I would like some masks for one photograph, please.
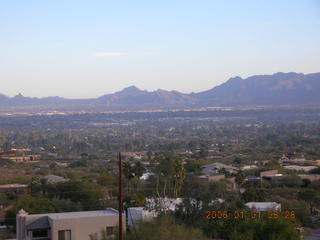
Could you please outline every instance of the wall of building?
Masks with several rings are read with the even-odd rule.
[[[58,240],[59,232],[61,230],[71,230],[71,240],[90,240],[89,235],[97,233],[100,234],[103,229],[105,231],[107,227],[115,227],[115,233],[118,229],[118,215],[116,214],[114,215],[98,216],[90,217],[66,218],[56,219],[48,218],[51,229],[50,230],[50,234],[51,240]],[[31,223],[40,218],[45,217],[45,215],[37,216],[28,215],[27,213],[17,215],[17,227],[16,231],[17,235],[17,240],[29,240],[27,233],[26,226]],[[123,229],[125,232],[126,226],[126,218],[124,213],[123,215]]]
[[[52,236],[51,240],[58,240],[58,232],[61,230],[71,230],[71,240],[82,240],[89,239],[89,235],[97,233],[100,234],[102,230],[106,231],[106,227],[116,227],[118,224],[118,216],[117,215],[113,216],[101,216],[91,217],[72,219],[62,219],[54,220],[50,219],[49,221],[51,226],[51,232]],[[123,229],[125,229],[125,215],[123,215]]]

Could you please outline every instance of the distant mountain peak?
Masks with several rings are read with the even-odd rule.
[[[291,76],[300,75],[304,75],[304,74],[293,72],[287,72],[289,73],[282,72],[278,72],[273,74],[273,75],[277,76],[275,75],[282,76]]]
[[[121,91],[115,93],[118,94],[133,95],[140,94],[144,92],[146,92],[142,90],[133,85],[131,86],[130,86],[121,90]]]
[[[12,98],[16,99],[19,99],[26,98],[20,93],[18,94]]]
[[[260,105],[281,105],[304,104],[320,104],[320,95],[316,92],[320,91],[320,73],[306,74],[291,72],[287,73],[281,72],[270,75],[256,75],[243,79],[239,77],[235,77],[231,78],[226,82],[210,90],[192,95],[197,97],[201,105],[233,106]]]
[[[95,99],[66,99],[58,97],[36,98],[28,97],[24,97],[21,93],[11,98],[0,94],[0,107],[20,106],[36,106],[69,109],[73,108],[78,109],[88,106],[100,109],[125,109],[129,110],[138,109],[180,108],[201,107],[226,106],[248,106],[253,105],[260,106],[275,105],[320,104],[320,73],[307,74],[291,72],[286,73],[282,72],[266,75],[255,75],[244,78],[237,76],[232,78],[218,86],[206,91],[188,94],[184,94],[174,90],[170,91],[160,89],[153,91],[142,90],[133,85],[111,94],[107,94]]]
[[[125,88],[121,91],[128,90],[141,90],[134,85],[132,85],[130,86]]]

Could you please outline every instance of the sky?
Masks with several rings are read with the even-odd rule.
[[[0,93],[11,96],[21,93],[25,96],[39,97],[58,96],[69,98],[91,98],[118,91],[133,84],[143,90],[153,91],[158,89],[177,90],[186,93],[203,91],[227,81],[229,77],[239,76],[244,78],[253,75],[281,72],[298,72],[307,73],[320,72],[320,0],[220,0],[206,0],[182,1],[168,0],[154,1],[127,0],[120,1],[96,0],[1,0],[0,11]]]

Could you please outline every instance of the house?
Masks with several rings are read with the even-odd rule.
[[[310,164],[316,166],[320,167],[320,160],[313,160],[315,161],[310,161]]]
[[[261,181],[261,177],[257,176],[247,176],[245,179],[246,182],[257,182]]]
[[[69,163],[63,162],[61,162],[55,161],[55,164],[59,167],[68,167],[69,165]]]
[[[48,176],[44,176],[39,179],[44,179],[46,180],[48,184],[55,184],[69,181],[69,180],[63,177],[55,175],[46,175]]]
[[[155,174],[151,172],[145,172],[147,173],[143,173],[143,175],[138,179],[143,180],[147,180],[152,176]]]
[[[223,159],[223,156],[207,156],[206,159],[213,160],[219,159]]]
[[[255,169],[259,168],[255,165],[245,165],[240,168],[242,171],[248,170]]]
[[[260,172],[260,176],[261,178],[265,177],[269,177],[274,176],[278,174],[278,170],[271,170],[267,171],[264,171]]]
[[[139,222],[137,221],[143,220],[141,221],[149,220],[155,217],[160,213],[158,212],[166,211],[164,212],[172,211],[172,212],[176,210],[178,206],[179,205],[183,203],[183,199],[181,198],[150,198],[146,200],[146,203],[145,207],[136,207],[128,208],[127,211],[128,227],[135,227],[135,225]]]
[[[270,211],[281,210],[281,204],[274,202],[248,202],[244,205],[250,209],[254,210],[263,211]]]
[[[143,221],[147,221],[157,216],[156,212],[154,211],[148,210],[142,207],[130,207],[132,208],[128,208],[127,211],[128,227],[135,227],[136,222],[141,220]]]
[[[237,172],[238,170],[237,168],[229,165],[223,164],[219,162],[216,162],[214,163],[202,166],[202,173],[205,175],[213,175],[219,173],[219,171],[223,170],[223,169],[228,172],[231,173]]]
[[[233,190],[237,188],[236,187],[235,177],[228,177],[228,178],[223,174],[219,174],[221,175],[213,175],[207,176],[209,175],[204,175],[198,176],[198,178],[200,181],[207,182],[217,182],[224,179],[228,181],[225,181],[228,183],[227,186],[229,190]]]
[[[73,240],[89,239],[89,235],[94,234],[100,234],[103,230],[110,237],[115,233],[118,223],[118,211],[111,208],[106,208],[108,209],[95,211],[73,212],[38,214],[29,214],[22,209],[19,212],[16,217],[16,221],[17,225],[16,230],[16,240]],[[125,214],[123,214],[123,229],[125,229]]]
[[[215,182],[219,181],[223,179],[225,179],[225,175],[221,174],[223,175],[213,175],[209,176],[205,175],[202,175],[198,177],[199,179],[199,180],[207,182]]]
[[[5,160],[7,160],[18,163],[38,162],[40,159],[40,155],[35,154],[31,154],[31,150],[29,149],[11,149],[11,151],[5,152],[0,153],[0,159]]]
[[[311,182],[314,181],[320,180],[320,175],[318,174],[298,174],[297,176],[301,178],[302,179],[307,179],[311,181]]]
[[[302,154],[300,157],[294,158],[289,158],[284,155],[279,159],[279,163],[284,166],[293,165],[295,164],[302,165],[302,164],[307,165],[320,166],[320,160],[307,160]]]
[[[316,169],[319,167],[315,166],[306,166],[294,165],[290,165],[288,166],[284,166],[285,169],[290,170],[301,171],[308,172],[314,169]]]
[[[123,159],[127,160],[131,158],[141,160],[143,157],[144,159],[144,154],[141,152],[122,152],[122,155]]]
[[[181,198],[148,198],[146,202],[146,208],[152,210],[154,210],[159,211],[157,210],[164,211],[175,211],[179,204],[180,205],[183,201],[183,199]]]
[[[22,184],[7,184],[3,185],[0,185],[0,193],[4,193],[13,192],[17,193],[24,192],[28,190],[28,185]]]
[[[164,211],[173,211],[177,210],[178,206],[183,203],[183,200],[189,200],[190,203],[195,206],[199,207],[201,210],[203,203],[204,202],[191,198],[187,199],[177,198],[176,199],[172,198],[149,198],[151,199],[147,199],[147,202],[145,207],[135,207],[129,208],[127,209],[127,213],[128,227],[136,227],[139,221],[148,221],[152,219],[153,218],[158,216],[159,212]],[[222,204],[226,201],[223,199],[218,198],[214,200],[212,200],[209,204],[209,206],[215,206],[218,204]],[[186,209],[182,208],[183,212]]]

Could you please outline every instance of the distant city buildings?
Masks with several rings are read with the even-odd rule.
[[[7,160],[18,163],[29,163],[36,162],[40,161],[40,155],[31,153],[31,149],[25,148],[21,149],[11,149],[11,151],[4,152],[0,152],[0,159],[5,160]]]

